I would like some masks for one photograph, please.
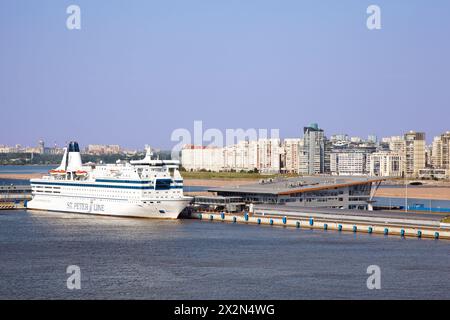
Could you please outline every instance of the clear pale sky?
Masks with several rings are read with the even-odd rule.
[[[159,148],[169,148],[176,144],[169,139],[175,128],[193,129],[193,120],[202,120],[204,128],[280,128],[281,137],[300,137],[303,126],[317,121],[328,136],[334,133],[345,133],[364,137],[372,133],[380,136],[399,135],[408,130],[426,131],[429,142],[436,135],[450,129],[450,0],[370,0],[310,0],[220,0],[121,1],[103,0],[44,1],[0,0],[0,144],[34,145],[40,137],[50,144],[75,139],[83,145],[90,143],[118,144],[136,149],[147,143]],[[371,3],[381,6],[382,30],[371,31],[366,28],[366,9]],[[66,9],[71,3],[81,6],[81,30],[67,30],[66,25]]]

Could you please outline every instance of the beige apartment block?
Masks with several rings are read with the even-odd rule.
[[[450,170],[450,130],[441,135],[434,138],[432,145],[431,159],[431,163],[434,169],[443,169]]]
[[[300,160],[299,159],[300,151],[303,146],[303,139],[299,138],[292,138],[283,140],[284,156],[284,171],[288,173],[298,173],[299,171]]]
[[[401,177],[403,174],[403,156],[397,152],[389,151],[383,151],[381,152],[376,152],[369,155],[368,160],[368,164],[369,172],[370,176],[391,177]]]
[[[420,132],[410,131],[404,135],[404,140],[405,145],[404,154],[404,166],[405,174],[410,177],[419,177],[419,169],[424,169],[426,164],[425,159],[425,132]]]

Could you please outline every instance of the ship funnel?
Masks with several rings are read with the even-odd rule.
[[[82,165],[81,157],[78,143],[74,141],[71,141],[68,146],[68,152],[66,161],[67,165],[67,171],[76,171],[81,169]]]

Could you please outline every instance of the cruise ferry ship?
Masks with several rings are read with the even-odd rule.
[[[187,206],[193,198],[183,196],[183,180],[178,169],[180,161],[152,159],[151,148],[147,148],[145,158],[141,160],[134,160],[127,162],[118,161],[114,164],[82,164],[78,142],[70,142],[65,150],[60,166],[39,179],[31,179],[32,199],[27,204],[28,209],[68,212],[117,216],[176,219]]]

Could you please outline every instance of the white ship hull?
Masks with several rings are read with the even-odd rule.
[[[165,219],[177,219],[184,208],[186,208],[191,200],[190,196],[177,199],[163,200],[147,201],[147,203],[131,202],[125,200],[112,202],[109,200],[105,200],[94,198],[88,198],[65,196],[56,197],[49,195],[36,195],[32,200],[27,203],[27,209],[63,212],[112,216],[148,218]]]
[[[114,164],[96,164],[82,165],[80,150],[77,142],[71,141],[65,151],[60,166],[41,178],[30,180],[33,198],[27,205],[27,209],[111,216],[168,219],[177,219],[182,211],[188,206],[192,198],[183,196],[183,179],[179,172],[179,162],[175,160],[151,160],[152,150],[148,148],[144,159],[127,162],[118,161]]]

